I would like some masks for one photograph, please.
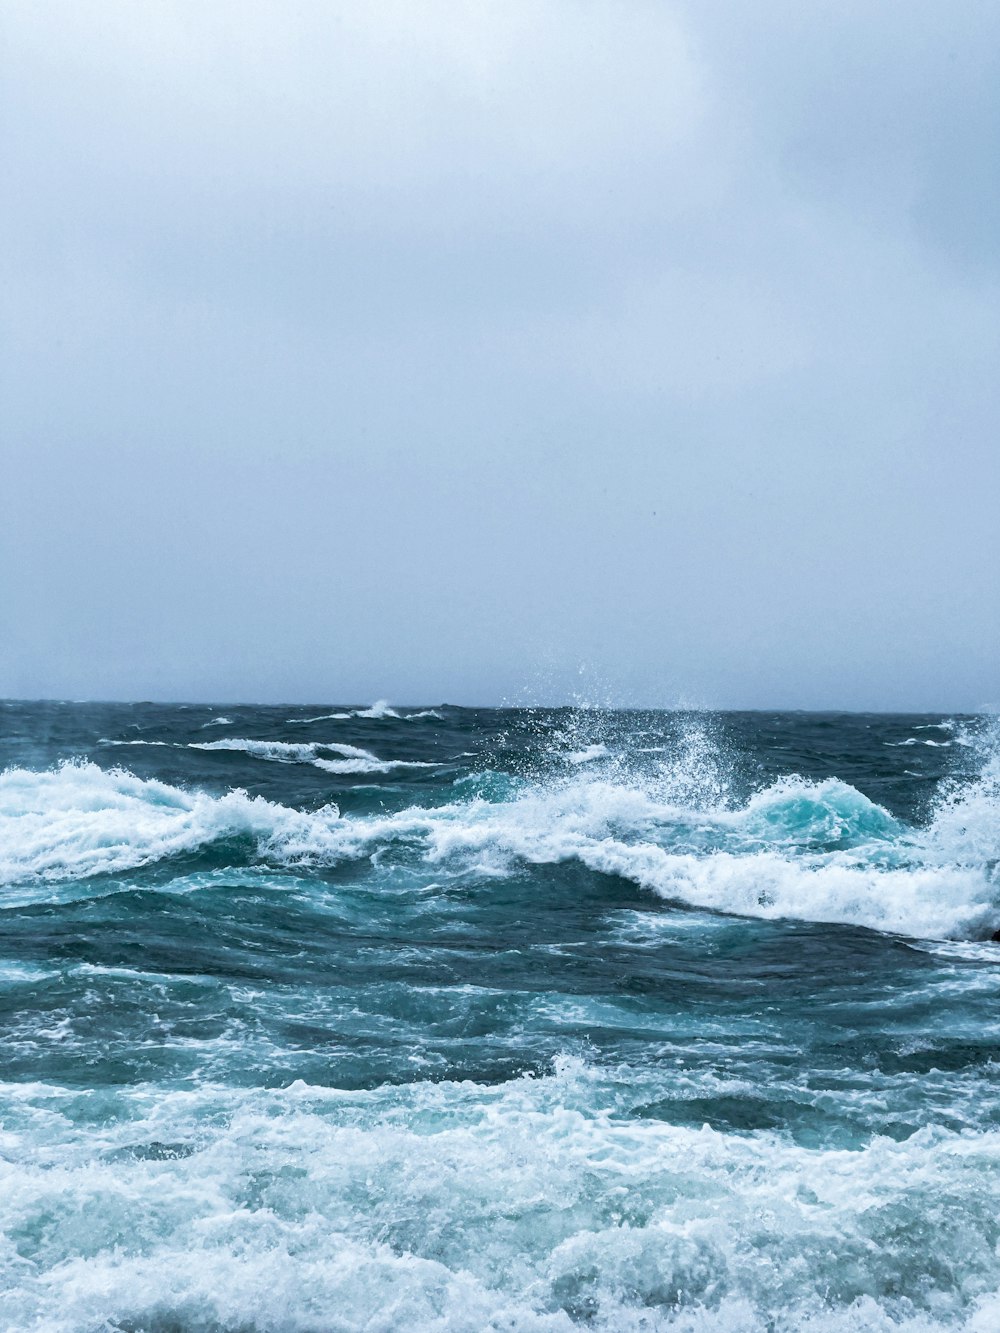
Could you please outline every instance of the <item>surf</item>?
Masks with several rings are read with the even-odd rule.
[[[388,868],[402,858],[459,873],[513,874],[521,866],[575,862],[599,874],[619,877],[680,906],[746,916],[818,921],[931,938],[986,938],[999,927],[997,866],[1000,855],[1000,787],[995,742],[985,743],[979,771],[973,781],[945,781],[924,826],[905,823],[841,778],[814,781],[790,774],[736,802],[704,740],[687,739],[677,755],[635,763],[635,755],[616,754],[604,740],[560,751],[567,768],[503,782],[490,800],[488,775],[470,774],[439,790],[437,803],[412,805],[385,815],[342,814],[333,801],[313,811],[291,808],[236,788],[218,796],[86,762],[67,762],[49,771],[9,770],[0,775],[0,883],[81,879],[128,870],[232,840],[247,840],[253,858],[273,865],[330,867],[367,857]],[[195,752],[239,752],[256,760],[284,765],[309,764],[333,775],[386,774],[396,770],[436,768],[432,760],[387,759],[347,742],[264,740],[236,737],[186,743]],[[457,795],[471,783],[473,795]]]

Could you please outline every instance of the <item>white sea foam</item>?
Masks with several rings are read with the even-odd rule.
[[[163,741],[135,739],[124,740],[102,737],[96,742],[100,745],[115,746],[145,746],[167,748],[177,748],[178,743]]]
[[[742,810],[698,814],[704,849],[678,851],[678,825],[686,835],[693,812],[665,805],[644,792],[600,781],[532,789],[506,803],[479,801],[433,810],[411,809],[383,819],[345,821],[345,840],[356,837],[358,851],[396,840],[419,842],[428,861],[472,864],[502,874],[518,863],[552,863],[574,860],[600,872],[622,876],[663,897],[702,908],[768,918],[788,917],[850,924],[920,936],[945,937],[987,933],[1000,921],[999,892],[992,864],[997,852],[996,807],[990,803],[975,817],[975,794],[944,810],[928,831],[905,830],[864,796],[841,783],[814,784],[785,782],[755,798]],[[822,841],[848,844],[831,851],[815,849]]]
[[[705,857],[673,855],[655,847],[637,847],[611,842],[581,850],[579,860],[594,869],[624,876],[666,898],[698,907],[762,918],[792,918],[862,926],[877,930],[927,937],[946,937],[990,930],[1000,917],[996,903],[996,887],[983,876],[962,868],[877,869],[845,858],[794,860],[767,852],[740,856],[722,852]]]
[[[571,764],[578,765],[590,762],[594,760],[607,757],[610,752],[604,743],[595,743],[574,751],[569,752],[566,757]]]
[[[308,763],[334,774],[384,774],[400,768],[423,768],[436,766],[423,761],[383,760],[364,748],[333,742],[296,743],[277,741],[265,741],[243,738],[226,738],[211,742],[192,743],[188,748],[212,751],[233,751],[244,752],[258,759],[284,763]],[[325,757],[327,752],[341,757],[335,760]]]
[[[236,790],[219,797],[188,791],[158,781],[144,780],[122,770],[106,771],[91,763],[68,763],[53,771],[8,770],[0,775],[0,884],[82,878],[103,873],[115,873],[201,848],[219,840],[240,837],[252,839],[260,856],[296,860],[302,855],[314,855],[335,832],[340,816],[333,805],[307,815]]]
[[[551,1076],[499,1084],[421,1083],[354,1093],[296,1083],[282,1090],[121,1091],[122,1112],[95,1131],[75,1121],[71,1095],[39,1085],[6,1085],[0,1170],[0,1231],[12,1238],[0,1251],[0,1320],[11,1333],[77,1333],[124,1327],[303,1332],[321,1329],[470,1333],[499,1328],[568,1333],[582,1322],[604,1333],[799,1333],[926,1333],[948,1329],[992,1333],[998,1313],[995,1222],[1000,1133],[965,1135],[929,1127],[900,1142],[878,1137],[854,1151],[802,1147],[775,1133],[736,1135],[620,1113],[635,1100],[629,1080],[562,1057]],[[933,1254],[928,1250],[928,1216],[933,1218]]]
[[[399,718],[399,713],[393,709],[387,700],[378,700],[366,709],[357,710],[354,715],[359,718],[381,719],[386,718]]]
[[[954,744],[963,742],[956,740],[946,740],[938,741],[928,738],[919,738],[911,737],[899,742],[885,742],[886,745],[897,748],[904,747],[910,747],[918,745],[922,745],[935,748],[948,748]]]
[[[192,742],[188,748],[209,751],[232,751],[243,752],[257,758],[287,763],[310,762],[315,755],[316,745],[309,743],[298,744],[278,741],[264,741],[246,738],[231,737],[208,742]]]
[[[735,809],[727,805],[724,782],[683,762],[646,783],[613,780],[599,766],[556,781],[513,784],[502,800],[468,799],[381,815],[338,818],[330,809],[302,813],[234,791],[219,798],[79,763],[51,772],[10,771],[0,777],[0,881],[9,882],[81,877],[128,868],[236,836],[251,839],[253,855],[276,864],[331,864],[369,856],[390,867],[397,855],[460,872],[506,875],[521,866],[575,861],[595,871],[624,878],[661,897],[703,909],[768,918],[784,917],[849,924],[928,938],[983,938],[1000,924],[1000,764],[993,753],[976,782],[946,787],[928,827],[908,828],[845,782],[784,779]],[[335,773],[382,773],[414,762],[383,760],[366,750],[336,743],[299,744],[233,738],[199,744],[201,749],[238,749],[270,761],[310,763]]]
[[[287,723],[293,725],[305,725],[321,721],[330,720],[349,720],[355,715],[350,712],[334,712],[307,718],[297,718],[287,719]]]
[[[398,719],[402,716],[393,709],[387,700],[378,700],[369,707],[350,711],[338,711],[307,718],[293,718],[288,720],[290,724],[304,725],[326,720],[378,719]],[[441,717],[435,710],[425,710],[407,715],[403,715],[404,719],[433,716]]]

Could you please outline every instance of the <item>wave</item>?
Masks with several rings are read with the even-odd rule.
[[[896,748],[912,747],[920,745],[935,748],[947,748],[953,746],[969,748],[982,748],[985,742],[986,747],[996,744],[996,736],[993,731],[978,732],[966,723],[960,723],[953,719],[947,719],[941,722],[934,723],[916,724],[912,729],[916,731],[940,731],[949,735],[950,739],[935,740],[927,737],[910,736],[901,741],[885,741],[885,745]]]
[[[382,719],[387,718],[399,718],[399,713],[393,709],[387,700],[378,700],[366,709],[357,710],[353,715],[358,718]]]
[[[602,1070],[562,1055],[550,1074],[492,1084],[426,1080],[354,1093],[295,1082],[284,1088],[122,1089],[120,1114],[102,1117],[99,1150],[61,1093],[36,1083],[16,1095],[17,1124],[45,1125],[39,1144],[19,1133],[18,1150],[0,1159],[0,1225],[19,1239],[0,1256],[8,1328],[63,1331],[106,1328],[313,1329],[408,1329],[455,1333],[504,1328],[534,1333],[566,1333],[581,1325],[606,1333],[797,1333],[928,1333],[951,1328],[983,1333],[998,1326],[994,1176],[1000,1156],[1000,1135],[924,1128],[900,1142],[877,1136],[857,1150],[803,1147],[772,1131],[743,1135],[671,1123],[639,1113],[632,1069]],[[932,1264],[927,1251],[928,1215],[934,1218]]]
[[[327,866],[368,856],[382,865],[422,863],[464,874],[506,876],[524,867],[575,862],[599,873],[621,877],[662,898],[694,908],[765,918],[784,918],[849,924],[921,938],[986,939],[1000,926],[1000,760],[992,754],[976,781],[945,786],[928,826],[909,826],[842,780],[782,779],[738,806],[727,805],[718,781],[703,771],[701,793],[684,763],[644,782],[615,780],[596,765],[548,782],[482,775],[463,778],[452,790],[463,795],[438,806],[414,806],[389,814],[339,816],[333,806],[314,812],[298,811],[235,791],[219,798],[79,762],[45,773],[13,769],[0,776],[0,881],[71,879],[133,867],[238,836],[251,840],[252,855],[274,864]],[[227,739],[196,744],[195,749],[236,749],[266,760],[312,764],[334,773],[384,773],[394,768],[432,766],[384,759],[353,745]]]
[[[212,742],[191,743],[187,748],[211,751],[240,751],[259,759],[285,763],[308,763],[334,774],[385,774],[401,768],[428,768],[436,765],[424,761],[384,760],[365,749],[341,743],[327,742],[296,743],[275,741],[263,741],[244,738],[225,738]],[[338,760],[322,757],[321,752],[328,752],[341,756]]]
[[[810,783],[798,777],[780,780],[752,797],[741,811],[718,816],[744,833],[769,844],[778,843],[803,847],[818,846],[829,849],[903,838],[905,827],[885,810],[852,786],[837,779]]]
[[[595,743],[578,750],[569,752],[566,756],[567,761],[574,765],[578,765],[590,762],[594,760],[607,757],[610,753],[605,743]]]
[[[316,716],[308,718],[293,718],[285,720],[287,725],[306,725],[317,722],[329,720],[348,720],[354,717],[355,713],[340,711]]]
[[[984,937],[1000,924],[996,806],[988,800],[978,812],[975,794],[943,813],[923,832],[903,825],[848,784],[785,780],[755,797],[741,810],[696,811],[662,804],[649,793],[605,782],[569,783],[553,788],[533,788],[508,801],[494,803],[479,799],[430,811],[414,808],[380,820],[345,820],[361,849],[401,842],[417,843],[430,864],[472,865],[491,874],[508,874],[519,865],[577,862],[595,871],[625,878],[663,898],[693,907],[763,918],[789,918],[847,924],[925,938]]]
[[[8,770],[0,775],[0,884],[76,879],[124,871],[203,848],[217,842],[235,838],[252,839],[258,857],[286,861],[321,852],[325,836],[332,839],[340,815],[335,805],[305,814],[235,790],[221,797],[188,791],[154,780],[143,780],[121,769],[107,771],[92,763],[70,762],[53,771]]]
[[[163,741],[134,739],[124,740],[102,737],[98,739],[98,745],[117,746],[145,746],[167,748],[181,748],[181,743]]]
[[[400,713],[385,700],[380,700],[366,708],[344,711],[338,711],[306,718],[291,718],[286,721],[293,725],[304,725],[329,720],[371,719],[375,720],[394,719],[407,721],[423,719],[443,720],[444,715],[436,708],[419,709],[409,713]]]
[[[296,718],[288,719],[289,724],[304,725],[327,720],[376,719],[401,719],[399,712],[393,709],[387,700],[379,700],[366,708],[344,711],[338,711],[307,718]],[[435,710],[425,710],[406,716],[410,717],[440,716]]]
[[[281,762],[308,762],[315,755],[316,745],[308,743],[301,744],[275,741],[263,741],[245,738],[223,738],[212,742],[192,742],[187,748],[209,751],[234,751],[247,753],[254,757]]]
[[[897,742],[883,742],[888,746],[896,748],[909,747],[920,745],[936,748],[948,748],[955,744],[966,744],[969,743],[959,738],[952,740],[937,741],[929,738],[918,738],[913,737]]]

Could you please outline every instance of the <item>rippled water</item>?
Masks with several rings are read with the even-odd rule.
[[[611,713],[589,710],[189,707],[11,703],[0,705],[0,1031],[0,1327],[15,1330],[250,1331],[560,1329],[823,1330],[1000,1328],[1000,944],[1000,744],[991,719],[873,715]]]

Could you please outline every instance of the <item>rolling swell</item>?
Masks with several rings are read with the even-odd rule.
[[[0,1325],[20,1331],[475,1329],[991,1330],[1000,1316],[995,1198],[1000,1168],[1000,949],[987,938],[997,923],[997,749],[990,726],[978,719],[635,715],[407,709],[383,705],[284,709],[5,705],[0,785],[0,1125]],[[903,745],[934,730],[953,747]]]

